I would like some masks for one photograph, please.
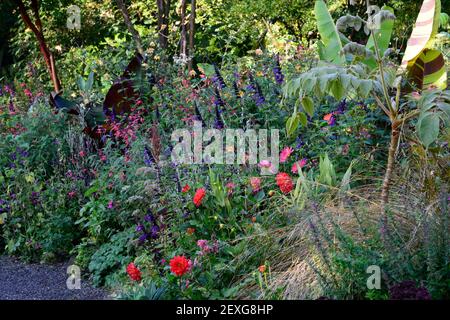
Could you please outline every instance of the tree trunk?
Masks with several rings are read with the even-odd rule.
[[[168,26],[169,22],[169,16],[170,12],[171,0],[157,0],[158,16],[158,32],[160,47],[164,50],[168,48],[168,44],[169,28]]]
[[[37,0],[31,0],[31,8],[34,14],[35,19],[35,23],[33,23],[22,0],[15,0],[15,3],[18,5],[20,14],[23,20],[27,27],[31,29],[35,35],[39,43],[39,47],[49,71],[49,74],[53,84],[55,92],[57,93],[61,91],[61,86],[59,78],[57,74],[55,64],[51,53],[48,47],[43,33],[41,20],[39,14],[39,6]]]
[[[144,51],[142,45],[141,39],[138,33],[134,27],[130,19],[128,10],[123,0],[116,0],[117,4],[121,11],[128,29],[131,34],[132,34],[137,50],[142,57],[144,56]]]
[[[181,0],[181,29],[180,50],[180,55],[183,59],[187,58],[188,54],[187,49],[187,39],[186,18],[186,0]]]
[[[188,66],[188,70],[191,71],[193,67],[194,50],[195,46],[195,29],[196,9],[196,0],[191,0],[191,8],[190,19],[189,40],[189,51],[191,58],[189,61]]]
[[[386,170],[383,182],[381,198],[382,202],[383,209],[385,210],[386,205],[388,204],[389,198],[389,192],[392,176],[393,171],[395,166],[395,161],[397,148],[399,143],[400,133],[400,128],[399,130],[400,123],[394,121],[391,125],[391,136],[388,154],[388,161]]]

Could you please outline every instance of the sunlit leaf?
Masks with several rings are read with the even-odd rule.
[[[324,60],[337,64],[344,64],[344,58],[340,54],[342,49],[342,45],[338,31],[326,5],[323,0],[316,0],[314,10],[316,18],[317,23],[317,27],[321,37],[322,45],[318,45],[321,49],[322,53],[321,54]]]

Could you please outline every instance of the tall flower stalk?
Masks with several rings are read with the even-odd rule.
[[[215,72],[214,80],[221,89],[227,88],[224,80],[217,65],[213,64]]]
[[[280,62],[279,56],[278,53],[275,57],[275,68],[274,66],[273,71],[275,77],[275,81],[280,85],[283,84],[284,80],[284,76],[282,72]]]
[[[250,73],[249,72],[249,77],[250,83],[247,87],[247,89],[252,92],[253,92],[253,98],[255,102],[258,107],[265,103],[265,98],[262,92],[261,88],[258,83],[254,78],[252,74]]]

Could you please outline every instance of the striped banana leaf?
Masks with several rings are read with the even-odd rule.
[[[434,38],[438,31],[440,20],[441,4],[440,0],[424,0],[411,36],[408,41],[404,56],[402,61],[401,68],[404,70],[412,66],[423,50],[430,47]]]
[[[447,76],[443,54],[439,50],[431,49],[424,49],[421,53],[412,66],[409,71],[409,75],[412,80],[417,87],[421,89],[426,89],[432,86],[442,89],[446,89],[446,84]]]

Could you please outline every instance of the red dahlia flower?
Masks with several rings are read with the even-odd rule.
[[[293,182],[291,178],[287,173],[282,172],[276,175],[276,182],[281,191],[286,194],[293,190]]]
[[[201,205],[202,201],[206,194],[206,190],[204,188],[200,188],[199,190],[198,188],[194,196],[193,201],[197,208],[198,207]]]
[[[189,191],[190,190],[190,186],[187,184],[182,188],[182,192],[185,193]]]
[[[141,274],[140,270],[136,267],[134,263],[132,262],[127,266],[126,271],[130,277],[133,281],[140,281],[141,279]]]
[[[183,256],[175,256],[175,257],[171,259],[169,264],[171,272],[175,274],[177,276],[182,276],[186,273],[190,271],[191,265],[191,261]]]

